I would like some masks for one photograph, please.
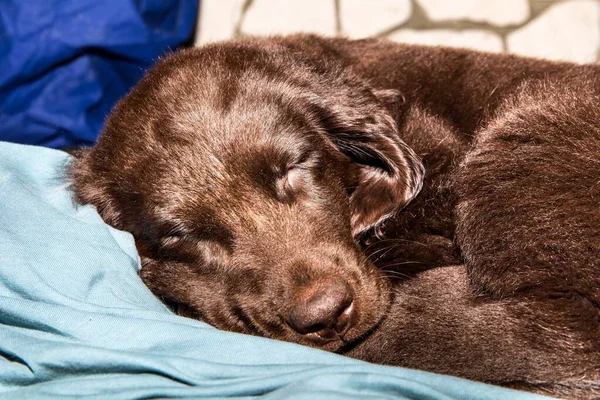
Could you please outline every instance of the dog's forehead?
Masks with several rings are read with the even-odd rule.
[[[174,113],[190,113],[210,117],[226,114],[230,117],[234,115],[240,120],[250,118],[252,113],[263,121],[274,116],[273,109],[279,108],[283,105],[289,106],[302,101],[310,90],[311,81],[306,78],[306,73],[298,66],[291,68],[287,59],[282,58],[282,54],[270,52],[248,46],[208,46],[207,48],[190,51],[164,60],[152,73],[156,95],[155,99],[165,108]]]
[[[194,164],[201,165],[206,178],[221,181],[226,177],[243,172],[246,165],[242,161],[258,159],[265,163],[282,162],[281,158],[293,158],[313,147],[320,137],[318,123],[300,107],[295,107],[294,101],[284,97],[279,97],[277,93],[252,93],[246,88],[242,89],[222,88],[213,82],[209,87],[195,93],[193,98],[170,111],[165,132],[165,140],[182,142],[187,152],[191,151]]]
[[[243,198],[229,198],[232,192],[242,193],[252,191],[254,184],[254,178],[266,171],[277,169],[284,170],[286,166],[295,162],[308,152],[314,151],[318,137],[310,128],[287,122],[278,116],[271,115],[280,111],[268,108],[268,112],[239,109],[233,109],[230,113],[180,112],[172,119],[165,142],[162,147],[170,149],[165,159],[164,179],[167,186],[186,197],[194,197],[198,199],[211,199],[228,197],[229,202],[235,202]]]
[[[252,190],[249,174],[259,173],[262,166],[282,165],[295,160],[319,140],[318,124],[301,103],[302,99],[301,90],[285,80],[273,70],[255,69],[252,63],[244,61],[244,66],[194,58],[174,68],[165,69],[160,77],[160,83],[153,101],[161,102],[159,121],[155,126],[153,135],[163,142],[158,147],[172,149],[165,160],[164,184],[178,195],[170,197],[184,199],[185,203],[202,201],[217,204],[218,200],[226,197],[231,202],[242,201],[244,192]],[[234,192],[241,196],[231,197],[232,187],[238,188]]]

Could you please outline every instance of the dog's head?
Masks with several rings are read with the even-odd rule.
[[[77,201],[94,204],[107,223],[133,234],[142,259],[141,277],[154,293],[169,303],[181,305],[179,310],[221,328],[306,344],[333,350],[369,331],[382,317],[389,303],[388,284],[361,252],[355,238],[410,201],[419,192],[423,171],[417,156],[398,138],[396,125],[382,104],[390,92],[377,92],[349,72],[326,60],[314,65],[283,46],[265,40],[218,44],[183,52],[160,61],[117,107],[109,118],[96,147],[81,152],[70,167]]]

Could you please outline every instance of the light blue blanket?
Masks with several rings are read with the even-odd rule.
[[[539,397],[451,377],[411,370],[374,365],[293,344],[219,331],[203,323],[173,315],[151,294],[138,277],[139,260],[131,236],[106,226],[92,207],[74,205],[61,174],[70,157],[59,151],[0,142],[0,398],[83,398],[121,399],[167,397],[297,399],[531,399]]]

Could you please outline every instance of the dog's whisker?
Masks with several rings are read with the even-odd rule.
[[[388,268],[396,266],[405,265],[427,265],[430,263],[418,261],[400,261],[402,262],[398,262],[386,264],[382,268],[382,270],[386,270]]]
[[[394,280],[401,279],[410,279],[411,277],[407,275],[383,275],[379,278],[381,279],[385,279],[389,280],[390,279]]]
[[[390,246],[382,253],[376,258],[371,262],[375,263],[387,256],[387,254],[395,248],[395,246]]]
[[[371,253],[367,253],[368,257],[372,257],[383,251],[384,251],[388,250],[397,246],[394,245],[389,245],[391,246],[386,246],[376,250]]]
[[[372,245],[376,245],[385,242],[393,242],[397,243],[398,242],[411,243],[423,245],[427,245],[428,244],[418,241],[409,239],[401,238],[385,238],[380,240],[379,239],[376,243],[370,244]]]

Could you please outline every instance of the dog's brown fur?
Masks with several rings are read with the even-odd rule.
[[[508,386],[569,397],[600,397],[600,73],[600,66],[563,63],[453,49],[410,46],[372,39],[356,41],[299,36],[225,42],[185,51],[161,61],[114,110],[96,147],[78,154],[71,170],[77,200],[95,205],[108,224],[132,232],[143,260],[142,279],[157,295],[218,327],[321,347],[371,361],[435,371]],[[350,328],[341,341],[320,342],[291,328],[285,320],[304,295],[302,287],[320,290],[334,282],[345,282],[356,306]]]

